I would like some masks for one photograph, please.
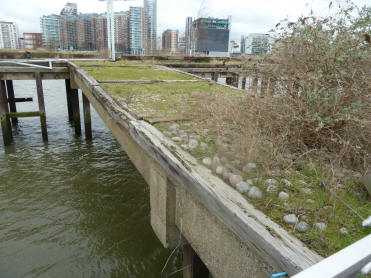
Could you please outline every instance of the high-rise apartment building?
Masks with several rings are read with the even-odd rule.
[[[116,13],[115,14],[114,20],[115,24],[115,46],[116,50],[121,51],[128,53],[129,45],[129,11],[126,12]]]
[[[78,13],[77,7],[77,3],[66,3],[66,4],[62,10],[60,14],[61,15],[77,15]]]
[[[178,30],[173,30],[167,29],[169,30],[164,31],[162,35],[162,50],[165,51],[173,53],[175,53],[179,51],[178,48],[178,38],[179,34]]]
[[[51,14],[53,15],[42,16],[40,19],[41,30],[43,35],[43,47],[50,49],[56,49],[60,47],[59,25],[59,21],[60,17],[59,15]]]
[[[187,55],[191,55],[192,47],[192,17],[187,17],[186,22],[185,39],[185,54]]]
[[[200,18],[194,21],[192,25],[192,47],[194,52],[206,54],[212,56],[229,56],[229,46],[230,24],[230,19],[222,19],[207,17],[209,18]]]
[[[273,44],[273,38],[271,38],[269,34],[252,33],[247,36],[242,36],[241,39],[241,54],[258,55],[260,55],[269,52],[272,44]]]
[[[18,49],[19,47],[19,41],[18,28],[16,23],[14,22],[0,21],[0,48]]]
[[[146,44],[147,40],[146,27],[146,18],[145,9],[141,7],[130,7],[129,14],[129,44],[130,54],[135,55],[141,55],[146,53]]]
[[[146,14],[146,26],[147,48],[147,52],[148,54],[153,53],[156,49],[157,27],[157,0],[144,0],[144,7]]]
[[[26,49],[34,50],[42,47],[42,33],[24,33],[23,36],[23,48]]]

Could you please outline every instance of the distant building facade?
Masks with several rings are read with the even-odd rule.
[[[192,17],[187,17],[186,20],[185,38],[185,54],[187,55],[191,55],[192,47]]]
[[[76,3],[67,3],[64,7],[59,15],[50,15],[41,17],[40,22],[43,38],[43,46],[50,49],[79,50],[101,50],[108,47],[107,30],[107,14],[78,14]],[[118,52],[129,54],[139,55],[156,50],[157,18],[157,0],[144,0],[145,8],[141,7],[130,7],[129,11],[114,13],[115,33],[115,45]]]
[[[40,19],[41,30],[43,35],[43,47],[47,48],[48,49],[55,49],[60,48],[59,24],[60,15],[51,14],[53,15],[42,16]]]
[[[268,34],[252,33],[247,36],[242,36],[241,39],[241,54],[256,55],[260,55],[271,52],[270,51],[271,47],[273,43],[273,39]]]
[[[25,49],[34,50],[42,47],[43,40],[42,37],[42,33],[23,33],[23,48]]]
[[[186,37],[184,36],[180,37],[179,36],[178,43],[178,52],[184,54],[186,53]]]
[[[140,55],[145,54],[146,50],[147,35],[146,34],[146,22],[145,9],[141,7],[130,7],[129,14],[129,44],[130,54],[135,55]]]
[[[16,49],[20,48],[19,43],[19,38],[18,27],[16,23],[14,22],[0,21],[0,48]]]
[[[235,54],[240,52],[240,45],[236,42],[233,40],[231,41],[230,42],[230,48],[229,46],[230,52],[231,54]]]
[[[195,53],[202,53],[211,56],[229,56],[229,47],[230,25],[230,19],[222,19],[214,18],[208,17],[210,18],[200,18],[192,22],[192,48]]]
[[[144,6],[146,18],[146,30],[147,52],[148,54],[153,53],[157,49],[156,45],[157,31],[157,0],[144,0]]]
[[[169,30],[164,31],[162,35],[162,50],[165,51],[173,53],[179,52],[178,47],[179,31],[177,30],[173,30],[167,29]]]

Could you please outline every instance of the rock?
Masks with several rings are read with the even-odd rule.
[[[180,125],[175,123],[176,124],[173,124],[168,128],[173,131],[177,131],[180,127]]]
[[[292,184],[289,180],[285,179],[281,179],[281,183],[288,187],[291,187],[292,185]]]
[[[183,140],[179,137],[174,137],[171,139],[175,142],[180,142]]]
[[[220,160],[218,156],[214,156],[213,161],[212,159],[212,163],[213,169],[215,169],[221,164]]]
[[[285,215],[283,218],[284,222],[287,224],[292,225],[296,224],[297,220],[297,218],[295,214],[287,214],[289,215]]]
[[[277,181],[274,179],[267,179],[266,181],[265,179],[265,184],[269,186],[270,185],[277,185]]]
[[[244,182],[241,182],[236,185],[237,190],[241,193],[245,193],[250,192],[248,191],[252,188],[251,187],[248,183]]]
[[[269,185],[266,190],[266,192],[271,193],[277,192],[278,189],[277,186],[272,184],[273,185]]]
[[[301,188],[300,191],[301,193],[306,195],[310,195],[314,192],[309,188]]]
[[[367,219],[363,220],[362,225],[364,228],[369,227],[371,227],[371,217],[370,215]]]
[[[189,150],[189,148],[188,144],[182,144],[181,147],[185,150]]]
[[[262,198],[262,192],[258,187],[254,186],[249,190],[248,195],[249,197],[253,199],[258,199]]]
[[[342,229],[341,227],[339,231],[340,233],[340,234],[344,235],[348,235],[349,234],[348,230],[344,227],[342,227]]]
[[[314,204],[315,202],[315,201],[311,199],[308,199],[305,201],[309,204]]]
[[[303,220],[307,220],[308,218],[308,216],[307,215],[304,215],[300,216],[300,219]]]
[[[254,163],[248,163],[243,167],[242,171],[243,169],[243,172],[251,172],[249,171],[253,170],[257,168],[257,165]]]
[[[222,166],[218,166],[215,171],[217,175],[221,176],[225,170],[226,169]]]
[[[296,230],[301,233],[303,233],[309,231],[310,227],[306,222],[303,221],[299,222],[296,226]]]
[[[164,131],[163,134],[167,137],[171,137],[172,135],[172,133],[168,131]]]
[[[300,180],[299,179],[298,184],[302,185],[307,186],[307,185],[306,181],[302,180]]]
[[[190,139],[188,143],[189,148],[192,150],[198,147],[198,141],[195,139]]]
[[[289,199],[289,194],[285,192],[283,192],[283,191],[279,193],[278,198],[282,200],[286,200]]]
[[[249,179],[245,181],[249,186],[251,186],[255,183],[254,180],[250,179]]]
[[[229,180],[229,178],[232,174],[228,169],[224,169],[223,173],[222,174],[223,179],[228,180]]]
[[[236,175],[232,174],[231,176],[230,174],[229,180],[232,185],[235,186],[239,183],[243,181],[243,179],[240,175]]]
[[[203,159],[202,162],[202,163],[208,167],[210,167],[212,165],[212,161],[211,158],[207,157]]]
[[[361,180],[362,184],[364,185],[368,192],[371,197],[371,174],[368,174],[364,176]]]
[[[314,223],[313,227],[314,225],[314,229],[315,228],[321,231],[325,231],[327,229],[327,225],[326,224],[322,222],[317,222],[319,223]]]

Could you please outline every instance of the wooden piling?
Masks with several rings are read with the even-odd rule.
[[[252,87],[252,91],[255,93],[257,93],[258,89],[258,78],[257,76],[253,76]]]
[[[40,114],[40,121],[41,125],[42,137],[44,141],[48,141],[47,126],[46,121],[45,104],[44,99],[44,95],[41,77],[40,74],[40,72],[35,72],[36,85],[38,101],[39,108]]]
[[[218,82],[219,74],[218,72],[213,72],[212,75],[212,80],[216,82]]]
[[[9,108],[10,112],[17,112],[16,105],[15,95],[14,92],[13,81],[11,80],[6,80],[6,85],[7,89],[8,97]],[[13,124],[17,124],[18,123],[18,119],[16,118],[12,118],[11,120]]]
[[[226,84],[228,85],[232,85],[233,81],[233,77],[227,76],[226,79]]]
[[[209,271],[192,247],[190,244],[186,244],[183,248],[183,267],[185,268],[183,271],[183,278],[196,278],[209,277]]]
[[[246,88],[246,76],[242,76],[242,89],[245,90]]]
[[[75,128],[75,135],[77,136],[81,136],[81,126],[80,113],[79,98],[78,89],[71,89],[71,102],[73,114],[73,124]]]
[[[8,114],[9,113],[9,109],[7,99],[7,95],[5,82],[4,80],[0,80],[0,118],[3,137],[4,145],[7,146],[11,144],[12,140],[12,136],[11,125],[10,120]]]
[[[274,78],[269,78],[269,92],[268,90],[269,95],[272,95],[270,96],[274,95],[275,91],[276,82]]]
[[[264,96],[266,94],[268,86],[268,80],[266,78],[262,77],[261,84],[261,96]]]
[[[91,140],[92,138],[91,118],[90,105],[89,101],[86,96],[82,92],[83,106],[84,119],[85,127],[85,134],[86,140]]]
[[[240,76],[238,74],[234,74],[233,77],[232,86],[237,87],[238,89],[239,85],[239,80]]]
[[[74,118],[73,115],[72,98],[72,92],[70,79],[66,79],[65,82],[66,90],[67,104],[69,120],[70,123],[73,123]]]

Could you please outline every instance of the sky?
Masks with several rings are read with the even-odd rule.
[[[281,20],[287,17],[292,21],[297,19],[298,17],[309,13],[311,9],[318,14],[325,15],[329,13],[328,7],[331,0],[182,0],[157,0],[158,24],[158,36],[160,36],[165,29],[178,29],[182,35],[184,33],[186,17],[191,16],[194,18],[198,16],[207,16],[223,18],[232,17],[231,40],[240,41],[241,35],[246,35],[250,33],[266,33],[273,28]],[[40,18],[42,15],[55,14],[59,14],[64,5],[68,0],[0,0],[1,4],[0,13],[0,20],[16,21],[19,27],[21,37],[24,32],[40,32]],[[70,0],[68,1],[77,3],[79,12],[84,13],[100,13],[106,11],[106,3],[99,0]],[[143,0],[129,0],[128,2],[118,1],[114,3],[115,12],[128,10],[129,6],[143,6]],[[359,6],[370,5],[371,0],[353,0]]]

